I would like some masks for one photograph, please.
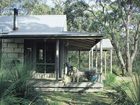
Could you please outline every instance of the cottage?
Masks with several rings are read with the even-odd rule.
[[[102,39],[102,36],[96,33],[78,32],[68,32],[67,29],[67,25],[66,16],[64,15],[43,15],[21,16],[16,16],[16,14],[13,16],[0,16],[0,36],[1,40],[0,44],[1,58],[1,62],[5,62],[5,58],[9,62],[14,60],[17,61],[31,69],[35,70],[35,77],[38,78],[46,78],[50,77],[58,79],[63,77],[65,66],[66,61],[67,63],[67,55],[68,51],[77,51],[79,50],[84,51],[88,51],[97,43]]]

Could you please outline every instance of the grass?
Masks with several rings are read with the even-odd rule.
[[[49,105],[110,105],[112,102],[112,100],[107,97],[105,93],[78,93],[62,92],[49,92],[45,93],[42,95],[44,99],[45,100],[47,101]]]

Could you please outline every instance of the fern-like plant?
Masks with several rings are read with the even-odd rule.
[[[122,79],[118,85],[116,84],[114,84],[113,88],[116,92],[111,93],[111,95],[110,95],[114,100],[114,104],[121,105],[140,105],[140,73],[135,73],[129,77],[126,78],[128,79]]]
[[[40,95],[39,92],[38,92],[33,88],[35,87],[33,87],[36,82],[34,81],[32,81],[32,71],[24,67],[23,65],[22,65],[19,64],[15,65],[9,68],[1,69],[0,72],[0,105],[11,105],[9,104],[14,105],[38,105],[36,104],[39,99],[40,99]]]
[[[104,86],[110,86],[114,85],[114,84],[116,81],[116,75],[111,73],[108,73],[105,78],[104,84],[106,85]]]
[[[135,73],[135,74],[131,76],[131,81],[130,85],[127,90],[124,90],[127,96],[131,102],[135,105],[140,105],[140,73]]]

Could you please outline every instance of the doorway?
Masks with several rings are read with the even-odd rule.
[[[24,53],[25,61],[24,61],[26,66],[30,66],[27,68],[33,69],[37,72],[35,73],[54,73],[55,75],[55,57],[56,45],[56,41],[54,40],[50,40],[38,39],[34,40],[36,39],[29,40],[31,39],[27,39],[25,40],[24,41]]]

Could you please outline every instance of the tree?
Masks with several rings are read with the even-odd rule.
[[[9,7],[14,1],[15,3],[15,0],[1,0],[0,3],[0,14],[1,16],[5,7]]]
[[[68,26],[68,30],[73,31],[87,31],[89,27],[88,28],[88,24],[90,24],[89,14],[87,13],[88,5],[87,3],[81,0],[76,0],[70,1],[72,0],[68,0],[65,2],[64,9],[64,14],[66,14],[67,18]]]
[[[102,33],[110,35],[112,43],[116,53],[121,65],[123,74],[129,73],[130,74],[132,73],[132,69],[134,60],[137,53],[138,45],[138,40],[140,29],[139,31],[140,20],[138,12],[139,10],[135,4],[136,0],[116,0],[113,2],[112,2],[109,0],[104,1],[104,2],[100,0],[101,1],[98,1],[99,4],[102,9],[103,10],[99,13],[101,14],[102,12],[102,18],[99,20],[98,20],[101,24],[102,30],[99,29],[99,31],[104,32]],[[96,17],[98,17],[97,15]]]
[[[55,14],[62,15],[64,14],[64,1],[62,0],[52,0],[52,1],[54,5],[55,6],[51,8],[51,14]]]
[[[41,14],[46,15],[51,13],[51,9],[48,5],[44,4],[40,3],[42,4],[39,3],[37,5],[36,3],[34,7],[31,11],[31,14],[38,15],[43,15]]]
[[[134,62],[138,47],[138,39],[140,30],[139,29],[140,22],[139,13],[139,7],[138,9],[139,4],[138,0],[113,0],[115,1],[107,0],[96,0],[96,2],[92,2],[92,4],[88,4],[81,0],[76,0],[72,1],[68,0],[65,3],[65,12],[64,12],[68,17],[68,29],[70,30],[83,31],[88,31],[93,32],[95,31],[103,34],[107,36],[104,37],[110,37],[112,43],[114,47],[117,57],[122,68],[122,73],[123,75],[127,73],[131,74],[132,73],[133,63]],[[84,24],[85,21],[88,24]]]
[[[29,14],[34,14],[35,13],[36,15],[36,12],[40,12],[39,9],[40,7],[41,11],[45,9],[43,9],[43,5],[41,8],[40,3],[42,0],[23,0],[21,3],[22,6],[21,7],[22,9],[26,9],[28,15]],[[43,12],[44,12],[44,11],[43,11]]]
[[[0,4],[0,14],[10,14],[12,13],[11,9],[15,8],[19,9],[19,14],[25,15],[30,14],[39,14],[37,15],[46,14],[50,14],[51,10],[49,6],[46,4],[45,5],[45,1],[41,0],[5,0],[7,1],[2,0],[2,2]]]

